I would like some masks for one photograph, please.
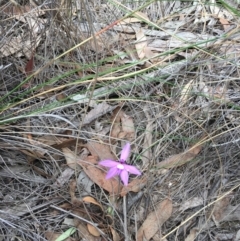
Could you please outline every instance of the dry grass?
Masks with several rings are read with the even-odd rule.
[[[143,171],[143,177],[147,177],[147,184],[135,193],[128,193],[127,218],[129,240],[135,240],[137,230],[161,201],[170,198],[173,204],[172,216],[159,228],[163,236],[155,235],[153,241],[165,236],[167,240],[238,240],[236,236],[239,229],[239,189],[240,183],[239,160],[240,126],[239,112],[240,108],[239,55],[239,15],[237,7],[228,1],[213,5],[196,2],[164,1],[141,2],[109,1],[49,1],[2,1],[0,7],[0,57],[0,111],[0,240],[55,240],[51,235],[57,233],[61,234],[72,226],[78,227],[78,232],[74,233],[71,240],[124,240],[124,221],[121,198],[115,200],[100,186],[92,182],[78,166],[75,170],[69,169],[62,151],[64,147],[70,148],[79,158],[86,148],[87,143],[94,141],[110,147],[113,153],[118,154],[123,143],[130,140],[132,148],[131,162]],[[115,105],[134,120],[134,136],[113,136]],[[143,30],[153,54],[139,58],[136,48],[135,32]],[[87,222],[98,224],[99,231],[106,233],[99,238],[90,237],[84,226]],[[168,169],[160,168],[161,162],[182,153],[185,163],[176,163]],[[127,25],[122,22],[124,16],[133,16],[135,10],[145,14],[141,21]],[[104,113],[99,112],[88,122],[89,113],[102,103],[108,103],[113,109]],[[103,207],[103,211],[97,205],[80,202],[84,196],[91,196]],[[201,149],[189,159],[183,153],[197,146]],[[119,239],[109,232],[109,226],[119,234]],[[186,239],[189,233],[196,231],[194,238]],[[55,182],[65,172],[62,183]],[[31,68],[31,56],[35,62]]]

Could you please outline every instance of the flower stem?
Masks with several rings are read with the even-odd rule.
[[[126,204],[127,206],[126,201],[126,195],[124,195],[123,198],[123,209],[124,223],[124,231],[125,241],[129,241],[128,237],[127,222],[127,209]]]

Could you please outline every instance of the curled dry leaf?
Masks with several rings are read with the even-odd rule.
[[[110,135],[113,138],[118,138],[118,136],[121,131],[121,119],[119,113],[119,108],[118,108],[114,110],[113,113],[112,118],[111,118],[113,122]]]
[[[89,124],[89,123],[98,118],[104,115],[109,112],[113,111],[117,106],[111,106],[106,103],[107,102],[103,102],[101,103],[94,107],[95,108],[91,110],[85,117],[84,122],[83,120],[83,125]]]
[[[53,182],[53,187],[61,187],[67,182],[68,182],[71,177],[74,173],[74,170],[70,168],[66,168],[60,175],[54,183]]]
[[[99,239],[99,238],[94,236],[90,233],[89,232],[86,225],[85,225],[81,223],[79,223],[77,227],[78,228],[78,232],[79,236],[85,240],[90,241],[98,241]]]
[[[188,162],[189,162],[196,157],[199,152],[201,151],[203,145],[197,144],[196,145],[186,150],[185,152],[174,155],[169,157],[163,161],[158,164],[157,167],[159,168],[163,168],[170,169],[168,168],[178,167]]]
[[[221,18],[220,16],[219,20],[221,24],[222,24],[225,31],[227,31],[231,26],[228,20],[224,18]]]
[[[180,95],[179,102],[182,106],[183,105],[188,101],[190,94],[191,96],[192,84],[193,84],[193,80],[190,80],[183,88]]]
[[[92,225],[88,223],[87,222],[87,227],[90,234],[96,237],[99,237],[101,235],[97,228]]]
[[[76,206],[82,206],[82,201],[80,200],[76,197],[75,192],[77,184],[75,180],[71,180],[69,184],[69,191],[71,198],[71,203]]]
[[[95,142],[93,141],[89,141],[86,145],[86,146],[91,154],[93,155],[91,156],[99,156],[99,159],[102,160],[108,159],[112,160],[116,160],[117,159],[115,155],[112,154],[111,150],[109,145],[102,143]]]
[[[144,222],[140,228],[137,233],[137,241],[150,240],[157,232],[161,227],[171,216],[173,207],[172,206],[172,201],[168,199],[167,199],[156,205],[156,206],[154,211],[149,214]]]
[[[122,139],[124,138],[130,141],[131,141],[134,139],[135,135],[135,129],[133,121],[134,120],[123,111],[119,109],[121,108],[118,108],[114,110],[112,120],[113,118],[113,124],[110,136],[114,138],[118,138]]]
[[[120,241],[121,240],[119,235],[110,225],[110,229],[112,234],[113,241]]]
[[[214,221],[217,226],[218,226],[220,221],[224,218],[224,212],[228,206],[230,202],[230,197],[231,196],[227,195],[216,202],[213,209],[213,214],[212,216]]]
[[[87,196],[83,198],[82,201],[87,203],[91,203],[96,205],[99,206],[103,211],[103,209],[102,205],[98,202],[92,197],[91,196]]]
[[[196,237],[198,230],[197,228],[192,228],[190,231],[189,235],[186,237],[185,241],[194,241]]]
[[[147,182],[147,178],[145,177],[141,177],[143,178],[137,178],[135,179],[126,186],[123,186],[123,187],[120,194],[121,196],[125,196],[127,193],[131,191],[132,192],[138,192],[145,186]]]
[[[64,155],[68,166],[73,169],[75,170],[77,167],[78,169],[77,160],[75,153],[68,148],[62,148],[62,151]]]
[[[190,208],[193,208],[198,206],[203,205],[203,198],[201,197],[193,197],[193,198],[184,202],[181,206],[179,210],[182,211],[184,211]]]

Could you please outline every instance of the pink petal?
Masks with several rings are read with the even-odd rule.
[[[141,172],[135,167],[131,165],[123,164],[125,170],[130,173],[133,174],[137,175],[141,175]]]
[[[101,161],[97,164],[107,167],[115,167],[120,163],[112,160],[104,160],[102,161]]]
[[[130,152],[130,143],[127,143],[123,148],[121,152],[120,160],[124,161],[124,162],[128,159]]]
[[[124,185],[127,186],[128,185],[128,181],[129,177],[128,172],[126,170],[122,170],[120,174],[121,179]]]
[[[110,168],[106,176],[106,179],[109,179],[119,174],[119,169],[118,171],[117,167],[113,167],[111,168]]]

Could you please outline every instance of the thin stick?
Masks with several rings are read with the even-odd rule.
[[[126,195],[124,195],[123,198],[123,209],[124,223],[124,231],[125,241],[129,241],[128,237],[127,222],[127,214],[126,199]]]

